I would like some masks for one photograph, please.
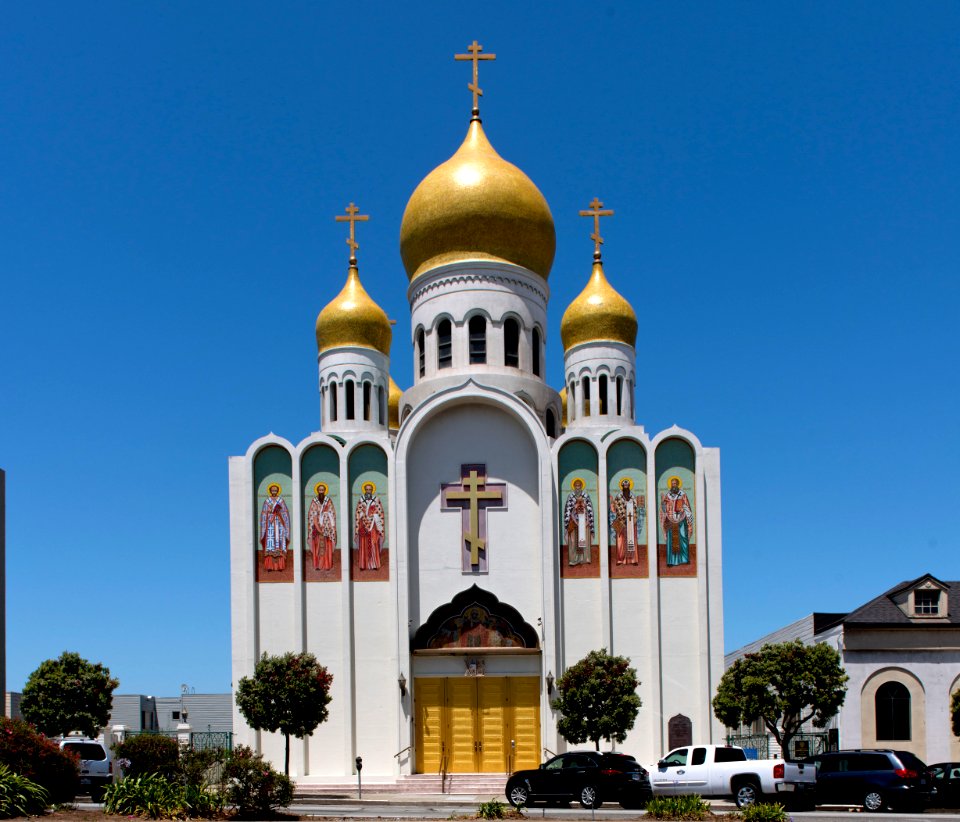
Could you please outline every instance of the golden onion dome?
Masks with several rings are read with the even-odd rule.
[[[565,351],[584,342],[613,341],[635,346],[638,325],[636,315],[629,302],[614,289],[605,277],[602,262],[595,256],[592,274],[585,288],[571,303],[566,310],[561,321],[561,338]]]
[[[400,420],[400,403],[402,392],[391,376],[389,379],[388,400],[388,429],[395,430],[399,428]]]
[[[351,263],[346,283],[340,293],[320,311],[316,323],[316,339],[319,354],[334,348],[350,346],[371,348],[379,351],[385,355],[389,355],[392,336],[392,329],[386,314],[373,300],[362,286],[356,265]]]
[[[565,426],[568,420],[567,417],[567,390],[566,386],[559,392],[560,400],[561,398],[562,424]]]
[[[500,157],[487,139],[479,119],[471,120],[465,140],[454,155],[427,175],[416,188],[407,204],[402,220],[400,242],[402,259],[410,280],[441,264],[464,260],[495,260],[517,264],[547,279],[554,259],[556,240],[553,218],[545,198],[531,180],[518,168]]]

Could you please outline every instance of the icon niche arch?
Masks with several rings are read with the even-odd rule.
[[[475,585],[455,595],[451,601],[437,608],[417,630],[411,642],[411,651],[455,651],[461,649],[468,651],[494,648],[533,651],[539,650],[539,638],[537,632],[514,607],[502,602],[492,593]]]

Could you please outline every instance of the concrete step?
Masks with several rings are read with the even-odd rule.
[[[363,795],[372,797],[380,794],[461,795],[487,795],[498,798],[502,796],[508,774],[448,774],[443,778],[438,774],[424,774],[404,775],[394,780],[380,779],[363,782]],[[302,801],[313,798],[348,797],[357,795],[357,780],[325,782],[314,782],[296,781],[294,790],[295,800]]]

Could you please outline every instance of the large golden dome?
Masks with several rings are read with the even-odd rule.
[[[462,260],[485,260],[506,261],[524,267],[547,279],[553,261],[556,241],[553,218],[545,199],[533,182],[518,168],[500,157],[489,142],[478,118],[470,122],[465,140],[455,154],[425,177],[408,201],[402,220],[400,240],[402,258],[410,281],[437,265]]]
[[[566,310],[561,321],[561,337],[565,351],[581,343],[599,341],[613,341],[635,346],[638,325],[636,315],[629,302],[618,293],[606,279],[601,261],[595,257],[592,274],[585,288],[571,303]]]
[[[388,426],[389,430],[395,430],[399,428],[400,420],[400,403],[402,392],[391,376],[389,379],[388,402]]]
[[[340,293],[320,311],[316,323],[316,339],[319,354],[336,347],[353,346],[371,348],[379,351],[385,355],[389,355],[392,333],[391,325],[384,311],[375,303],[362,286],[356,265],[351,263],[346,283]]]

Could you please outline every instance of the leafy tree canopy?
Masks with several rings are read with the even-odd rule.
[[[633,726],[642,703],[636,692],[640,684],[628,658],[610,655],[603,648],[592,652],[564,672],[557,683],[559,697],[553,701],[552,707],[561,714],[558,724],[558,731],[568,742],[577,743],[593,741],[598,751],[601,738],[622,743]]]
[[[24,687],[21,706],[22,715],[41,732],[49,736],[61,736],[77,730],[89,737],[94,737],[107,724],[112,704],[112,695],[119,682],[110,676],[110,670],[99,663],[91,663],[75,653],[64,651],[58,659],[44,661],[29,677]]]
[[[300,738],[311,734],[328,716],[328,706],[333,676],[309,653],[287,653],[276,657],[264,654],[256,666],[253,677],[243,677],[237,686],[236,700],[239,710],[251,727],[257,730],[279,731],[285,736],[285,773],[289,775],[289,741],[291,735]]]
[[[806,645],[798,640],[790,642],[764,645],[758,652],[749,654],[738,660],[722,675],[713,703],[714,715],[728,727],[735,728],[761,720],[781,746],[785,758],[789,758],[789,743],[808,720],[817,728],[825,727],[844,702],[848,677],[842,668],[839,652],[826,644]]]

